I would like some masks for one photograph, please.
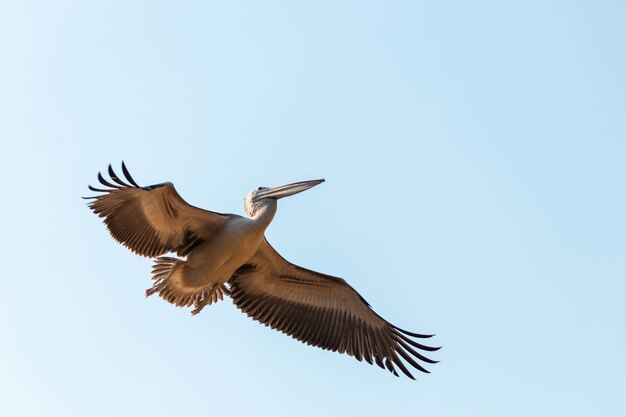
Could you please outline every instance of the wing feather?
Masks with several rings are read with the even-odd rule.
[[[130,174],[125,164],[122,162],[123,179],[119,177],[109,164],[108,171],[110,180],[104,178],[102,174],[98,172],[98,181],[108,189],[89,186],[90,190],[104,194],[93,196],[89,206],[98,216],[103,218],[105,224],[114,239],[125,246],[136,254],[152,258],[170,252],[174,252],[181,256],[188,254],[191,250],[215,233],[226,221],[229,215],[212,212],[195,207],[184,201],[170,182],[143,187],[139,186]]]
[[[374,312],[364,298],[342,279],[308,270],[292,264],[283,259],[265,240],[255,255],[243,266],[237,270],[229,282],[233,300],[237,307],[254,319],[272,328],[287,334],[302,342],[328,350],[346,353],[360,361],[364,360],[398,375],[396,369],[414,380],[407,364],[422,372],[429,372],[418,362],[437,363],[416,350],[434,351],[440,348],[417,343],[409,337],[424,338],[431,336],[404,331],[392,325]]]

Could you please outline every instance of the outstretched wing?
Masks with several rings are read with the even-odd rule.
[[[125,181],[118,177],[109,164],[108,172],[111,180],[107,180],[99,172],[98,181],[107,188],[96,188],[89,186],[90,190],[104,194],[86,198],[94,199],[88,205],[98,216],[103,218],[108,229],[115,240],[124,245],[136,254],[152,258],[172,251],[183,257],[192,249],[208,238],[228,220],[230,216],[201,209],[188,204],[177,192],[171,182],[142,187],[136,183],[122,161],[122,169]]]
[[[422,372],[429,372],[418,362],[437,363],[416,350],[435,351],[439,349],[416,342],[413,338],[427,338],[432,336],[412,333],[394,326],[375,313],[360,295],[342,279],[322,274],[293,265],[280,256],[265,240],[255,255],[243,266],[237,270],[229,282],[233,300],[237,307],[254,319],[307,344],[353,356],[360,361],[364,358],[369,364],[375,363],[397,375],[396,366],[410,378],[415,379],[401,359]]]

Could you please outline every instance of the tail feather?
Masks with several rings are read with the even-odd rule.
[[[206,306],[214,303],[231,294],[224,284],[217,284],[210,282],[206,285],[200,286],[190,286],[185,284],[184,279],[184,275],[186,266],[184,260],[172,257],[160,257],[156,259],[152,269],[152,278],[154,282],[152,287],[146,290],[146,296],[150,296],[156,293],[165,300],[179,307],[188,307],[192,305],[195,307],[191,314],[197,314]]]

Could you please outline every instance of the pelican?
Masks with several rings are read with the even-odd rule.
[[[307,344],[349,355],[388,370],[398,377],[396,367],[409,378],[415,379],[403,360],[417,370],[428,373],[419,361],[432,364],[437,362],[417,351],[435,351],[440,349],[419,343],[415,340],[433,336],[409,332],[393,325],[374,312],[366,300],[343,279],[309,270],[288,262],[268,242],[263,234],[277,212],[277,200],[302,192],[322,183],[324,179],[305,181],[274,187],[259,187],[249,192],[244,200],[244,209],[248,217],[205,210],[188,204],[178,193],[171,182],[145,186],[138,185],[122,161],[123,180],[108,166],[109,181],[98,172],[98,180],[105,188],[88,187],[91,191],[104,194],[89,197],[89,208],[103,220],[113,238],[136,254],[155,259],[152,271],[153,286],[146,291],[146,296],[157,294],[166,301],[180,307],[193,307],[192,315],[199,313],[204,307],[230,296],[236,307],[253,319]],[[171,253],[177,256],[162,256]]]

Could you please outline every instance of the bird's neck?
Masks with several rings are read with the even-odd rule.
[[[268,200],[258,208],[252,218],[258,226],[265,230],[269,225],[273,219],[275,214],[277,210],[277,204],[276,200]]]

